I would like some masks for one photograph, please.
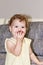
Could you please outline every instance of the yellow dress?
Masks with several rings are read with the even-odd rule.
[[[25,38],[24,37],[22,49],[20,56],[16,56],[11,53],[7,50],[6,43],[7,40],[10,40],[14,45],[16,41],[14,38],[7,38],[5,41],[5,48],[7,53],[6,56],[5,65],[30,65],[30,61],[29,50],[30,45],[31,41],[31,39]]]

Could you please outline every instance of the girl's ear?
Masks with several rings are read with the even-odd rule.
[[[9,29],[11,33],[11,26],[9,26]]]

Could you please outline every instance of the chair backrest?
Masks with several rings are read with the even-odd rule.
[[[7,24],[8,24],[9,19],[1,18],[0,19],[0,25]]]
[[[0,25],[3,25],[5,22],[5,18],[0,18]]]

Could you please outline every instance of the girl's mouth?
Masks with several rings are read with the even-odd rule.
[[[19,33],[23,34],[25,32],[21,31],[18,31],[17,34]]]

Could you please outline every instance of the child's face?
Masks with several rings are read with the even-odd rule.
[[[23,38],[25,36],[26,32],[26,26],[25,21],[21,21],[21,23],[19,19],[15,19],[12,23],[10,27],[10,31],[11,31],[14,38]]]

